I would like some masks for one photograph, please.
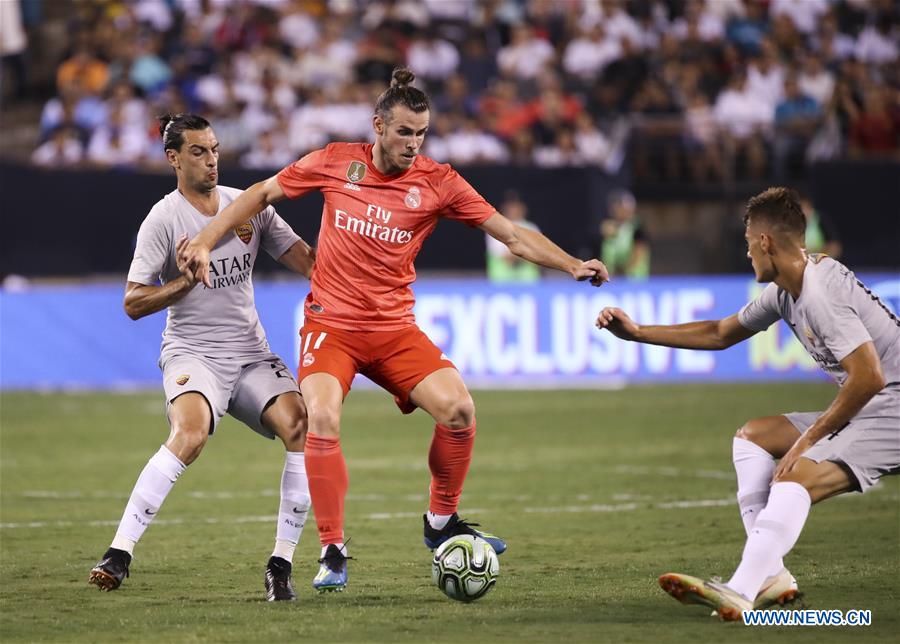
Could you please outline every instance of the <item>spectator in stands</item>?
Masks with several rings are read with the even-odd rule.
[[[572,128],[568,126],[563,126],[556,130],[556,136],[552,144],[540,146],[534,150],[534,162],[537,166],[546,168],[580,166],[585,165],[585,160],[578,148]]]
[[[480,163],[497,163],[506,161],[509,155],[504,145],[496,136],[481,128],[477,119],[456,115],[451,118],[452,125],[451,130],[444,138],[446,149],[450,162],[455,165],[462,165]]]
[[[535,144],[534,137],[530,130],[526,129],[522,129],[514,133],[509,140],[509,149],[510,153],[509,162],[514,165],[527,166],[533,164],[534,160]]]
[[[496,58],[488,49],[484,33],[474,32],[463,43],[458,71],[467,81],[470,88],[488,88],[498,75],[498,70]]]
[[[72,166],[81,162],[84,156],[84,147],[80,139],[80,135],[77,129],[64,125],[55,129],[48,140],[36,149],[32,154],[31,159],[34,164],[45,167],[59,167]]]
[[[40,136],[42,141],[46,140],[57,128],[65,127],[75,130],[81,142],[86,142],[91,132],[103,120],[105,113],[103,102],[96,96],[91,95],[85,96],[77,82],[67,84],[61,88],[59,96],[50,99],[43,108],[40,119]]]
[[[689,95],[687,107],[684,116],[684,131],[687,160],[692,179],[697,182],[702,182],[710,179],[719,180],[724,178],[722,151],[717,138],[719,132],[713,111],[708,99],[702,91],[696,90]]]
[[[823,58],[827,65],[834,65],[853,56],[856,46],[854,38],[850,35],[839,31],[837,19],[832,10],[822,17],[816,36],[812,40],[812,49]]]
[[[605,167],[610,160],[613,146],[609,138],[601,131],[597,127],[591,115],[587,112],[582,112],[575,118],[575,125],[574,142],[580,157],[587,164],[592,164]]]
[[[804,0],[800,1],[794,0],[771,0],[769,11],[771,17],[787,16],[798,30],[803,34],[808,35],[814,32],[819,19],[828,11],[829,5],[828,0]]]
[[[524,23],[513,26],[510,44],[500,49],[497,54],[497,64],[501,72],[508,77],[523,81],[534,80],[546,66],[552,63],[556,56],[553,46],[545,40],[535,35],[530,25]]]
[[[761,43],[759,55],[750,62],[747,71],[748,90],[758,98],[766,102],[772,111],[782,98],[784,84],[785,70],[779,59],[777,50],[774,44],[770,39],[766,38]]]
[[[281,16],[278,22],[278,31],[282,42],[293,49],[301,52],[311,49],[316,45],[319,38],[320,25],[309,13],[304,0],[289,0],[281,11]]]
[[[775,133],[773,147],[773,161],[775,178],[780,182],[785,183],[792,177],[791,165],[796,165],[804,160],[807,147],[813,135],[821,124],[823,115],[822,108],[814,99],[801,93],[796,76],[790,75],[785,80],[783,98],[775,110]]]
[[[196,80],[212,71],[216,58],[216,51],[208,41],[199,23],[192,21],[186,21],[180,38],[174,45],[170,55],[181,57],[189,75]]]
[[[285,138],[279,134],[284,131],[281,127],[277,129],[264,130],[256,137],[250,150],[240,158],[240,165],[246,169],[263,170],[280,169],[296,159],[287,146]]]
[[[752,93],[747,86],[747,74],[738,70],[731,78],[728,87],[718,96],[713,109],[716,120],[719,126],[729,163],[726,172],[733,172],[736,162],[741,159],[745,161],[749,175],[754,178],[761,178],[765,169],[766,155],[764,136],[770,129],[774,119],[774,109],[768,102]]]
[[[603,7],[602,20],[606,34],[610,38],[617,41],[624,47],[628,45],[633,49],[639,49],[644,41],[644,37],[638,22],[627,12],[624,0],[605,0]]]
[[[590,27],[583,29],[580,36],[571,40],[565,50],[563,57],[563,69],[569,74],[577,78],[584,83],[590,83],[598,78],[606,66],[612,61],[621,57],[623,52],[620,42],[616,39],[606,36],[602,22],[597,22]]]
[[[883,12],[878,17],[874,25],[867,26],[858,37],[854,53],[857,59],[864,62],[879,65],[885,65],[897,62],[900,51],[897,46],[900,39],[900,30],[889,13]]]
[[[416,76],[425,80],[431,91],[439,89],[441,84],[457,71],[460,60],[460,55],[456,47],[451,43],[439,37],[434,29],[427,29],[412,40],[406,54],[408,66],[416,71]]]
[[[87,159],[93,163],[103,166],[122,166],[129,167],[137,165],[144,153],[149,140],[143,123],[136,124],[127,122],[124,115],[124,106],[118,105],[113,105],[104,122],[92,134],[87,151]]]
[[[435,96],[434,101],[437,113],[459,113],[469,117],[476,116],[478,112],[478,105],[475,93],[471,91],[465,77],[460,74],[452,74],[444,83],[443,92]],[[429,131],[429,138],[432,132]]]
[[[683,130],[683,119],[680,108],[676,105],[667,87],[659,78],[650,77],[645,82],[632,101],[630,107],[635,116],[640,116],[632,135],[635,174],[643,179],[658,175],[660,171],[669,180],[676,179],[679,173],[680,144]]]
[[[324,89],[345,84],[353,80],[353,69],[356,62],[357,52],[356,45],[344,36],[342,23],[337,18],[328,18],[324,20],[322,34],[316,43],[309,49],[295,49],[293,63],[286,69],[286,80],[295,87]]]
[[[496,283],[533,283],[540,280],[540,268],[536,265],[521,259],[512,254],[507,247],[489,235],[486,235],[486,254],[487,276],[490,281]],[[515,191],[509,191],[506,195],[500,209],[508,219],[518,226],[539,232],[538,226],[527,219],[528,207]]]
[[[726,24],[726,36],[728,40],[736,45],[743,55],[752,57],[759,54],[762,41],[769,32],[769,23],[764,4],[758,0],[748,0],[743,3],[744,14],[734,17]]]
[[[141,39],[137,45],[136,55],[130,69],[129,80],[146,95],[150,95],[162,89],[172,76],[172,71],[167,62],[161,57],[162,41],[160,37],[153,35]]]
[[[556,141],[559,130],[564,126],[571,126],[582,109],[580,102],[572,95],[564,93],[554,85],[553,80],[545,81],[545,88],[537,98],[525,105],[519,115],[518,122],[521,126],[530,126],[537,142],[543,145],[551,144]]]
[[[856,156],[878,154],[897,155],[900,132],[900,115],[895,104],[893,110],[889,108],[888,96],[891,91],[897,91],[876,85],[872,85],[865,91],[862,111],[853,115],[851,125],[850,153]]]
[[[637,216],[635,197],[626,190],[613,190],[608,197],[608,214],[601,224],[602,243],[601,258],[611,275],[623,275],[630,278],[643,279],[649,276],[650,262],[650,248],[645,231]]]
[[[685,7],[683,16],[674,20],[670,28],[671,33],[680,40],[685,39],[690,31],[695,30],[700,39],[706,42],[718,42],[725,36],[725,25],[721,15],[710,9],[709,4],[699,0],[688,0]]]
[[[814,53],[807,53],[802,58],[802,64],[797,76],[797,81],[801,93],[811,97],[823,108],[830,102],[835,86],[834,74],[824,66],[822,58]]]
[[[141,98],[136,96],[132,85],[125,81],[117,81],[110,89],[109,96],[104,106],[107,114],[115,110],[120,110],[125,123],[132,124],[143,128],[149,121],[146,102]]]
[[[100,96],[105,91],[109,78],[109,70],[107,64],[95,56],[92,50],[86,46],[79,46],[74,52],[72,56],[60,65],[57,71],[57,88],[61,93],[66,88],[74,85],[81,93],[91,96]]]

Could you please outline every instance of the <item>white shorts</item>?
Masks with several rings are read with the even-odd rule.
[[[875,484],[881,476],[900,473],[900,391],[884,389],[880,392],[842,429],[821,439],[801,456],[817,462],[830,461],[840,464],[851,472],[857,481],[859,491],[864,492]],[[805,432],[823,412],[792,412],[784,415],[801,433]]]
[[[226,412],[266,438],[274,439],[274,434],[263,426],[261,416],[267,405],[277,396],[289,392],[300,392],[292,374],[279,357],[272,353],[262,353],[257,357],[241,359],[218,359],[186,354],[166,356],[160,366],[163,372],[167,414],[173,400],[184,393],[196,392],[206,397],[212,412],[210,435],[214,432],[219,421]]]

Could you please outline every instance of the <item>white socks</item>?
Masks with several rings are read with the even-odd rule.
[[[767,505],[759,514],[746,542],[741,562],[731,579],[727,582],[728,586],[751,601],[755,599],[765,579],[769,576],[770,572],[793,547],[799,537],[809,513],[811,500],[806,488],[795,482],[780,482],[772,485]]]
[[[733,459],[738,485],[737,497],[742,520],[748,537],[760,513],[765,508],[770,494],[770,488],[776,465],[774,457],[764,449],[753,442],[736,436],[733,440]],[[778,574],[784,566],[780,558],[774,565],[773,569],[768,571],[767,577]]]
[[[436,530],[440,530],[444,528],[447,524],[452,516],[453,515],[439,515],[429,511],[427,513],[427,519],[429,524],[432,528]]]
[[[286,452],[284,468],[281,480],[281,498],[277,523],[275,547],[272,555],[292,562],[294,550],[299,540],[306,521],[311,502],[303,452]]]
[[[111,547],[133,554],[133,548],[153,519],[179,476],[187,467],[163,445],[155,455],[151,457],[139,476],[127,504]]]

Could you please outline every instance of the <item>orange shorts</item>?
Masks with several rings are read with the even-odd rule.
[[[300,361],[298,368],[298,383],[313,373],[329,373],[338,379],[346,397],[356,373],[361,373],[393,395],[398,406],[405,415],[417,409],[409,399],[410,391],[426,377],[441,368],[456,368],[452,361],[415,325],[396,331],[352,331],[334,328],[323,324],[307,321],[301,330]]]

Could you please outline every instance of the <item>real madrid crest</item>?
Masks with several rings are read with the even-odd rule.
[[[405,203],[408,208],[414,209],[419,207],[421,203],[421,196],[419,188],[415,187],[411,187],[405,197]]]
[[[349,181],[355,183],[363,180],[366,174],[366,165],[359,161],[352,161],[348,168],[346,176]]]
[[[235,234],[246,244],[249,244],[252,238],[253,234],[253,229],[251,223],[244,223],[234,229]]]

